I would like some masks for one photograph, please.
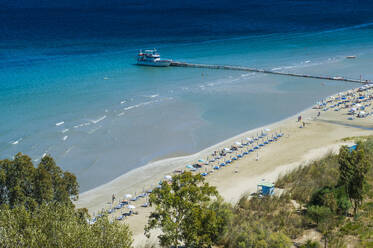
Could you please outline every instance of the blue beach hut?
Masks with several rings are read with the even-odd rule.
[[[257,185],[258,190],[263,196],[272,195],[274,194],[274,188],[275,188],[273,183],[267,182],[261,182],[261,183]]]
[[[356,150],[357,146],[358,145],[354,145],[349,147],[348,148],[351,153],[353,150]]]

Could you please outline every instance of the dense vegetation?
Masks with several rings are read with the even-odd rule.
[[[29,157],[18,153],[12,160],[0,160],[0,247],[116,247],[131,247],[132,237],[127,225],[120,225],[116,223],[110,223],[106,217],[101,218],[93,225],[88,224],[87,220],[89,217],[86,209],[75,209],[72,199],[77,198],[79,187],[75,176],[68,172],[61,170],[50,156],[45,156],[36,168]]]

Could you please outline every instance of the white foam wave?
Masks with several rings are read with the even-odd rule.
[[[9,142],[13,145],[15,145],[19,144],[20,141],[22,141],[22,138],[20,138],[17,140]]]
[[[126,111],[132,109],[136,107],[136,105],[132,106],[130,106],[123,109]]]
[[[165,100],[169,100],[173,99],[172,97],[168,97],[166,98],[160,99],[144,102],[134,105],[123,108],[124,111],[129,111],[129,110],[137,108],[151,104],[161,102]],[[117,115],[117,116],[121,116],[125,114],[125,112],[122,112]]]
[[[67,135],[63,137],[62,140],[65,141],[67,140],[68,136]]]
[[[60,121],[62,122],[59,122],[55,124],[56,126],[60,126],[64,124],[64,121]]]
[[[65,152],[64,155],[68,154],[73,148],[74,147],[72,147],[68,148]]]
[[[88,126],[92,123],[88,122],[87,122],[85,123],[79,124],[74,126],[74,128],[79,128],[84,126]]]
[[[96,124],[100,122],[105,119],[106,119],[106,115],[103,116],[96,120],[91,120],[92,123]]]
[[[64,129],[60,132],[63,133],[65,133],[69,131],[69,129]]]
[[[123,100],[119,103],[122,104],[123,104],[127,102],[126,100]]]

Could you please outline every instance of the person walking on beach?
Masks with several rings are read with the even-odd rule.
[[[116,198],[114,193],[112,196],[112,202],[113,204]]]

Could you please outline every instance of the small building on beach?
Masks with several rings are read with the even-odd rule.
[[[274,193],[275,186],[274,183],[268,182],[261,182],[261,183],[257,185],[258,192],[262,194],[264,196],[271,195],[275,194]]]

